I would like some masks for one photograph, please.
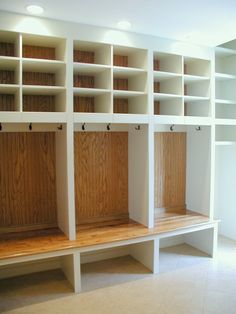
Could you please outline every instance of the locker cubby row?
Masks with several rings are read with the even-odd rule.
[[[89,223],[91,229],[103,226],[105,235],[113,225],[130,224],[146,226],[157,225],[173,216],[173,223],[178,216],[180,225],[187,220],[190,225],[200,221],[206,221],[210,216],[210,189],[211,127],[185,126],[155,125],[155,140],[153,149],[148,145],[149,127],[145,124],[138,126],[131,124],[111,124],[109,132],[105,124],[74,124],[74,134],[70,133],[67,125],[47,124],[40,124],[34,123],[29,130],[28,124],[1,124],[0,141],[1,192],[0,207],[1,207],[0,232],[6,238],[10,235],[17,238],[20,233],[30,234],[63,232],[70,239],[83,237],[83,231]],[[148,190],[150,173],[148,172],[149,156],[151,152],[155,155],[154,178],[155,209],[150,206],[149,194]],[[74,150],[74,175],[68,175],[68,161],[71,165]],[[69,199],[75,206],[69,206]]]

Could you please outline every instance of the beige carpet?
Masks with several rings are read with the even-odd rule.
[[[124,314],[128,313],[141,314],[200,314],[236,314],[236,242],[221,238],[219,243],[218,256],[214,261],[198,251],[186,245],[182,245],[162,250],[160,258],[161,271],[159,275],[153,275],[142,265],[130,257],[125,257],[83,265],[82,270],[83,275],[82,280],[83,293],[75,295],[64,276],[59,270],[41,273],[0,281],[0,312],[9,313],[52,313],[107,314]]]

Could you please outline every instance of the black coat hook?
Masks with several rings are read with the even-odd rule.
[[[59,130],[62,130],[63,128],[62,124],[56,128]]]
[[[197,131],[201,131],[201,127],[199,126],[195,128],[196,130]]]
[[[29,129],[31,132],[32,128],[32,123],[30,123],[29,125]]]
[[[85,123],[83,123],[82,125],[82,129],[84,132],[85,128]]]
[[[174,124],[170,126],[170,131],[174,131]]]
[[[135,130],[141,130],[141,126],[139,124],[136,128],[135,126]]]
[[[2,124],[0,122],[0,131],[2,131]]]
[[[111,123],[107,124],[107,130],[110,131],[110,124]]]

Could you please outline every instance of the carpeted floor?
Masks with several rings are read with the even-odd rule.
[[[71,287],[60,270],[57,270],[14,278],[0,281],[0,312],[9,313],[35,314],[39,313],[92,314],[175,314],[236,314],[236,242],[224,238],[220,238],[218,250],[218,256],[214,261],[200,252],[186,245],[181,245],[169,248],[162,249],[160,257],[160,274],[154,276],[142,265],[128,256],[100,262],[83,265],[82,270],[83,275],[82,280],[83,294],[74,294]]]

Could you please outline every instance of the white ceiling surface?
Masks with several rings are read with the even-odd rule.
[[[117,28],[117,22],[121,20],[126,20],[131,21],[132,25],[129,31],[186,41],[197,44],[201,44],[209,46],[214,46],[236,38],[236,0],[134,0],[53,0],[49,1],[45,0],[36,1],[14,0],[0,0],[0,10],[5,11],[27,14],[25,7],[28,3],[33,4],[39,4],[43,6],[45,10],[42,16],[59,20],[69,21],[113,28]]]

